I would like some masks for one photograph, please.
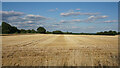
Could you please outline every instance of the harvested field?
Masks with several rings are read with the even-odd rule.
[[[21,35],[3,36],[2,39],[2,50],[3,48],[2,55],[2,65],[5,66],[117,66],[118,64],[118,36],[108,36],[90,35],[62,35],[44,34],[33,34],[29,35]]]

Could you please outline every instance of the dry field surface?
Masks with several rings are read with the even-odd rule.
[[[33,34],[29,35],[18,35],[6,36],[2,36],[2,65],[5,66],[101,66],[99,65],[106,66],[117,66],[118,64],[118,36],[107,36],[89,35],[61,35],[43,34]]]

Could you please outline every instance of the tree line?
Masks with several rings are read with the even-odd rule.
[[[110,31],[98,32],[95,34],[100,35],[116,35],[120,33],[120,32],[118,32],[110,30]]]
[[[1,30],[2,30],[2,35],[3,34],[7,34],[20,33],[35,33],[48,34],[68,34],[72,32],[64,32],[57,30],[52,32],[48,31],[45,31],[47,30],[43,27],[38,27],[37,30],[31,29],[32,30],[28,29],[29,30],[21,29],[16,28],[18,27],[12,26],[9,24],[5,22],[2,22],[0,29]],[[0,31],[0,32],[1,32],[1,31]]]
[[[9,24],[5,22],[2,22],[1,26],[2,28],[2,34],[7,34],[20,33],[46,33],[46,29],[43,27],[39,27],[37,30],[36,32],[33,28],[32,30],[28,29],[29,30],[21,29],[16,28],[18,27],[12,26]]]
[[[21,29],[16,28],[18,27],[12,26],[9,24],[5,22],[2,22],[0,29],[1,30],[2,30],[2,35],[3,34],[7,34],[20,33],[35,33],[48,34],[69,34],[82,35],[115,35],[120,34],[120,32],[112,31],[113,30],[101,32],[93,33],[77,33],[67,32],[63,32],[59,30],[54,31],[50,32],[51,31],[45,31],[47,30],[43,27],[38,27],[37,30],[31,29],[32,30],[28,29],[29,30]],[[0,31],[0,32],[1,32],[1,31]]]

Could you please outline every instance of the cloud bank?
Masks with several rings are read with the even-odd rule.
[[[0,11],[0,14],[2,14],[2,19],[3,21],[12,22],[19,22],[32,21],[37,21],[45,20],[49,19],[43,16],[30,14],[25,14],[21,12],[9,11]]]
[[[48,20],[48,18],[40,15],[26,14],[22,12],[10,11],[0,11],[0,13],[2,16],[2,21],[7,22],[11,24],[22,28],[23,27],[29,27],[33,26],[37,27],[34,25],[37,25],[39,23],[44,23],[42,22]]]
[[[110,17],[106,15],[102,15],[104,16],[90,16],[86,19],[79,19],[67,20],[61,20],[60,23],[71,23],[80,22],[78,23],[83,22],[85,23],[90,22],[94,22],[100,19],[104,19]],[[118,22],[115,20],[107,20],[109,21],[104,21],[104,23],[109,23]]]

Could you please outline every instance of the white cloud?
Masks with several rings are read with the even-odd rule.
[[[91,16],[87,18],[89,19],[103,19],[109,17],[106,15],[102,15],[104,16]]]
[[[22,22],[27,21],[23,18],[19,17],[12,16],[14,17],[5,17],[3,20],[3,21],[8,22]]]
[[[78,8],[77,8],[76,10],[82,10]]]
[[[34,24],[36,22],[32,21],[25,21],[24,23],[30,24]]]
[[[66,13],[62,13],[59,15],[64,16],[70,16],[83,15],[98,15],[100,13],[87,13],[75,12],[70,12]]]
[[[45,25],[37,25],[39,28],[39,26],[43,27]]]
[[[55,9],[58,10],[58,8]]]
[[[94,18],[96,16],[91,16],[89,17],[87,18],[89,19]]]
[[[2,15],[2,19],[3,21],[9,19],[7,18],[14,18],[14,19],[20,16],[23,16],[25,14],[23,12],[19,12],[11,11],[0,11],[0,15]],[[10,19],[10,20],[11,20],[12,19]]]
[[[25,14],[21,12],[9,11],[0,11],[0,14],[2,14],[2,20],[6,22],[20,22],[33,21],[37,21],[46,20],[49,19],[43,16],[30,14],[26,15]]]
[[[36,21],[43,20],[47,20],[47,18],[39,15],[35,15],[29,14],[28,16],[27,14],[24,18],[24,19],[29,20]]]
[[[71,27],[74,28],[78,28],[80,27],[74,26]]]
[[[104,21],[104,23],[113,23],[118,21],[116,20],[106,20],[108,21]]]
[[[12,25],[18,26],[18,28],[27,28],[31,27],[36,28],[38,24],[40,24],[45,23],[43,22],[47,20],[50,19],[40,15],[26,14],[25,14],[21,12],[9,11],[3,11],[1,12],[0,12],[2,15],[2,21],[6,22]]]
[[[60,23],[68,23],[70,21],[62,20],[61,19]]]
[[[104,19],[108,17],[107,15],[102,15],[104,16],[91,16],[87,18],[89,19],[82,19],[84,20],[79,19],[67,20],[61,20],[60,23],[68,23],[81,22],[93,22],[99,19]],[[114,21],[104,21],[107,22],[116,22]]]
[[[58,8],[53,9],[47,10],[51,12],[58,11]]]
[[[82,22],[82,20],[78,19],[75,19],[71,21],[75,22]]]
[[[86,28],[91,29],[96,28],[93,26],[90,26]]]
[[[92,22],[99,19],[104,19],[108,17],[107,15],[100,16],[96,16],[92,15],[93,16],[87,17],[89,18],[83,21],[88,22]]]
[[[68,10],[68,12],[75,12],[73,11],[75,10],[72,9]]]
[[[3,17],[7,17],[16,16],[21,16],[25,14],[22,12],[9,11],[0,11],[0,15],[1,13]]]
[[[61,20],[60,23],[69,23],[80,22],[84,22],[82,20],[78,19],[75,19],[71,20]]]

